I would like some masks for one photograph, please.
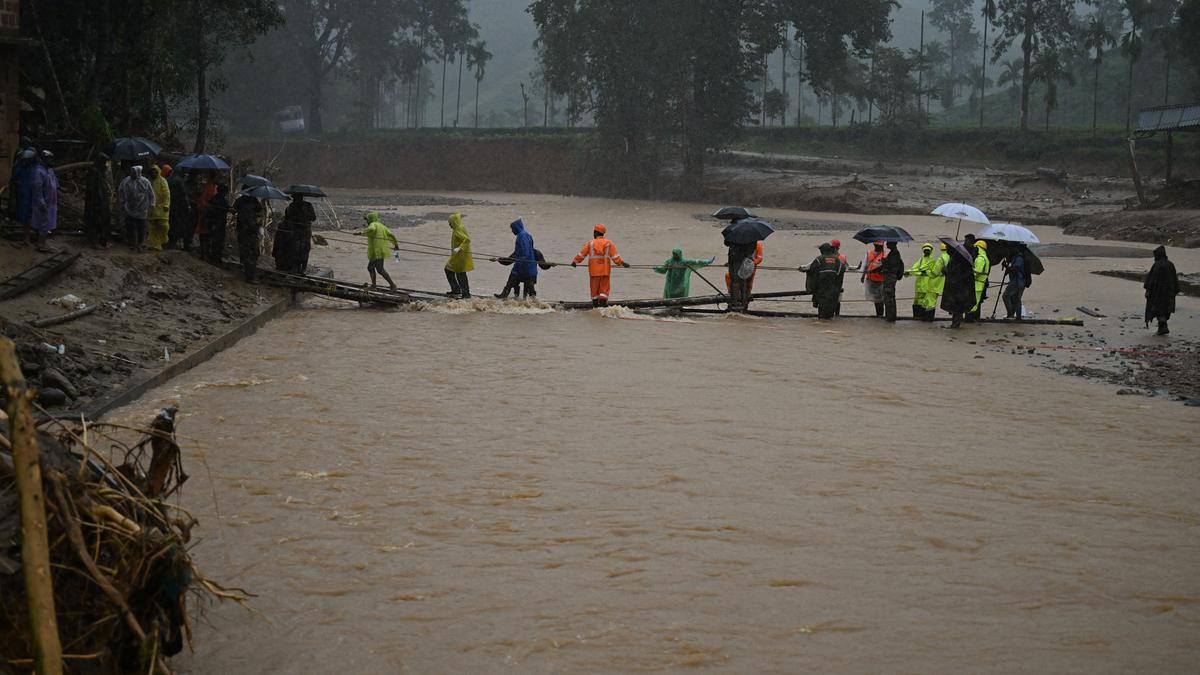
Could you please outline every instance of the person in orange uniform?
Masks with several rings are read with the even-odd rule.
[[[606,228],[602,223],[594,226],[593,239],[583,246],[580,252],[573,260],[571,264],[573,268],[587,259],[590,279],[590,288],[593,307],[602,307],[607,305],[610,292],[610,283],[611,265],[615,263],[625,268],[631,267],[619,255],[615,244],[606,237]]]
[[[746,282],[747,296],[751,296],[757,267],[763,263],[764,259],[764,241],[759,241],[756,245],[753,259],[755,268],[755,271]],[[725,278],[727,289],[732,291],[730,272],[726,272]]]
[[[876,241],[873,245],[873,250],[869,250],[862,264],[863,270],[860,280],[865,286],[865,296],[867,300],[874,303],[876,316],[883,317],[884,311],[883,284],[884,280],[883,267],[887,254],[884,250],[884,241]]]

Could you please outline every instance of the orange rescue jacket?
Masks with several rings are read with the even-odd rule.
[[[625,261],[618,255],[617,246],[610,240],[602,236],[593,239],[583,246],[579,254],[572,261],[577,264],[587,259],[589,276],[596,277],[610,276],[612,264],[623,265]]]

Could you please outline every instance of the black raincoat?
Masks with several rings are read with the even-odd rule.
[[[1177,272],[1172,262],[1168,260],[1165,247],[1160,246],[1154,250],[1155,261],[1146,277],[1144,284],[1146,300],[1145,320],[1148,322],[1153,319],[1168,321],[1176,306],[1176,296],[1179,291],[1179,285]]]

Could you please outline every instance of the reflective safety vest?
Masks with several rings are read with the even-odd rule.
[[[887,255],[886,251],[878,252],[872,250],[867,253],[866,279],[873,282],[884,282],[884,276],[880,271]]]
[[[977,255],[974,262],[974,280],[977,288],[981,288],[987,283],[991,267],[986,251],[980,251]]]
[[[617,252],[617,248],[613,242],[604,237],[597,237],[585,244],[573,261],[577,264],[586,260],[588,261],[589,276],[610,276],[612,264],[622,265],[624,262]]]

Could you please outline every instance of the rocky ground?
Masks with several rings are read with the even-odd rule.
[[[23,367],[33,384],[42,389],[41,402],[52,412],[87,410],[114,393],[191,352],[285,297],[274,289],[244,284],[234,273],[217,269],[182,251],[133,253],[117,245],[103,251],[84,246],[81,238],[66,235],[52,238],[52,248],[82,252],[82,256],[63,273],[24,295],[0,302],[0,328],[17,343]],[[9,278],[46,256],[29,247],[6,241],[0,244],[0,278]],[[28,324],[32,320],[62,315],[82,305],[100,305],[96,312],[68,323],[39,329]]]

